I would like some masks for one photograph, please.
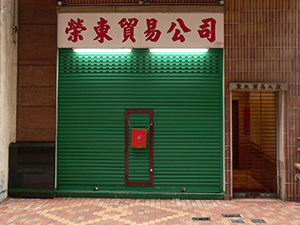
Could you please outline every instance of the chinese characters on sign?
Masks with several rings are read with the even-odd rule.
[[[58,37],[59,47],[70,47],[70,43],[77,47],[81,43],[86,43],[79,46],[86,45],[85,47],[99,46],[104,47],[108,46],[119,47],[133,45],[132,47],[152,47],[159,43],[159,47],[179,46],[182,47],[223,47],[223,15],[214,16],[207,14],[201,15],[195,14],[194,16],[180,15],[172,14],[171,18],[164,14],[156,15],[151,14],[145,15],[141,14],[124,16],[124,14],[116,14],[112,16],[108,14],[101,14],[101,16],[91,15],[80,15],[59,14],[59,32]]]
[[[83,35],[82,37],[81,32],[86,30],[88,29],[81,24],[85,21],[78,18],[76,23],[72,18],[69,23],[68,21],[68,26],[65,30],[66,35],[67,34],[70,34],[69,38],[68,36],[68,41],[77,42],[79,38],[79,40],[83,40]]]
[[[122,42],[124,42],[128,40],[129,38],[132,42],[136,42],[135,38],[134,37],[134,29],[138,23],[138,19],[134,18],[129,18],[127,22],[126,18],[122,18],[122,20],[118,23],[123,30],[123,38],[124,38]]]
[[[175,33],[174,34],[172,38],[173,41],[177,41],[180,40],[180,42],[184,42],[185,41],[185,37],[181,34],[181,30],[185,33],[190,32],[192,31],[188,28],[186,26],[184,23],[184,21],[180,18],[178,18],[177,21],[181,28],[181,29],[182,30],[176,29],[175,28],[177,27],[175,26],[177,26],[175,22],[172,22],[172,23],[168,31],[166,32],[169,33],[170,33],[175,29]],[[215,32],[214,30],[213,32]]]
[[[147,27],[147,29],[144,33],[146,37],[146,41],[157,42],[159,39],[161,35],[161,31],[157,29],[156,30],[157,24],[158,21],[156,19],[152,18],[153,19],[146,19]]]
[[[98,35],[92,40],[96,40],[100,42],[101,43],[105,42],[104,41],[104,39],[107,39],[109,41],[113,39],[109,36],[107,34],[110,28],[109,24],[108,26],[107,23],[108,21],[101,17],[100,16],[100,21],[96,23],[100,26],[96,26],[94,27],[95,33]]]
[[[87,28],[83,26],[84,19],[77,18],[77,23],[72,19],[68,22],[68,26],[65,31],[67,35],[70,33],[68,40],[74,42],[76,42],[83,39],[81,32],[87,30]],[[198,27],[200,28],[198,31],[200,38],[206,38],[210,42],[214,42],[216,30],[215,26],[216,22],[213,18],[210,18],[202,20],[203,24]],[[137,42],[134,36],[134,29],[139,22],[137,18],[130,18],[128,20],[124,18],[118,23],[123,30],[123,43],[129,39],[133,42]],[[184,42],[185,38],[181,31],[184,33],[191,32],[191,30],[187,27],[182,19],[178,17],[177,21],[181,29],[176,28],[177,24],[173,21],[167,33],[175,32],[172,38],[173,42],[177,41]],[[97,40],[101,43],[103,43],[105,38],[109,41],[113,39],[109,36],[107,34],[110,28],[108,21],[101,17],[100,16],[100,21],[96,23],[100,26],[95,26],[94,29],[97,35],[93,40]],[[148,29],[144,32],[146,36],[146,41],[157,42],[162,32],[156,28],[157,23],[158,21],[154,18],[150,18],[152,19],[147,19],[147,25]]]
[[[199,26],[200,30],[198,30],[198,32],[201,38],[207,38],[209,42],[214,42],[216,38],[215,39],[216,20],[213,19],[213,18],[210,18],[202,20],[203,24],[204,25]]]

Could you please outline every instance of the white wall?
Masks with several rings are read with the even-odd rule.
[[[0,202],[7,197],[8,181],[8,167],[9,145],[11,142],[15,141],[16,131],[16,95],[17,73],[17,45],[15,36],[12,31],[12,26],[17,24],[16,18],[14,19],[15,12],[14,14],[14,8],[17,9],[16,5],[17,1],[13,0],[1,0],[0,3]]]

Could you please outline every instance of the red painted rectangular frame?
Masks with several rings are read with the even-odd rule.
[[[125,109],[125,185],[128,186],[152,186],[153,184],[153,136],[154,118],[153,109]],[[128,160],[129,160],[128,154],[129,148],[128,150],[129,140],[129,127],[128,122],[130,113],[145,113],[149,114],[149,165],[149,182],[130,182],[129,179],[128,172],[129,164]]]

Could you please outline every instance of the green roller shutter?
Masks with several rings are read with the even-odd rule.
[[[147,49],[136,49],[131,53],[121,53],[115,54],[75,53],[70,49],[59,49],[57,147],[57,191],[75,191],[79,192],[93,191],[95,186],[101,191],[119,191],[171,193],[181,193],[182,188],[186,188],[186,193],[223,193],[223,104],[222,75],[223,51],[219,49],[212,49],[207,53],[193,54],[183,54],[149,53]],[[154,154],[154,181],[153,186],[125,186],[124,182],[125,178],[125,109],[153,109],[154,117]],[[143,170],[149,166],[147,159],[149,152],[143,152],[141,160],[134,159],[135,155],[130,155],[133,169],[135,161],[141,170],[135,174],[129,171],[130,179],[137,180],[140,172],[141,180],[146,180],[148,175]],[[147,119],[144,121],[138,128],[147,128]]]

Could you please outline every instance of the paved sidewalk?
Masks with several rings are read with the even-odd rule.
[[[90,224],[113,225],[140,225],[155,224],[159,225],[176,224],[197,224],[201,225],[206,224],[239,224],[243,222],[245,224],[278,224],[282,225],[293,224],[300,224],[300,202],[285,202],[278,200],[259,200],[261,199],[247,200],[215,201],[193,200],[175,200],[119,199],[79,198],[34,199],[13,199],[9,198],[0,204],[0,224],[35,224]]]

